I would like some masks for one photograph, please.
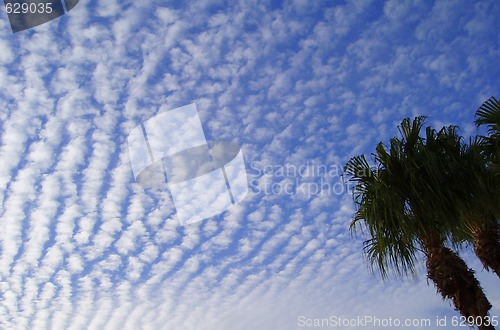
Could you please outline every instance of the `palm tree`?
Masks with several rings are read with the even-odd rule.
[[[488,160],[485,153],[485,139],[479,137],[471,138],[468,144],[463,143],[463,138],[457,133],[458,127],[450,126],[442,129],[438,132],[432,129],[428,128],[425,147],[422,151],[427,159],[421,164],[430,175],[429,182],[441,182],[443,185],[436,185],[436,189],[444,189],[442,193],[454,193],[447,199],[460,208],[460,215],[449,229],[453,239],[457,246],[471,243],[474,247],[475,252],[487,270],[491,269],[500,276],[500,234],[497,215],[500,211],[498,200],[499,177],[495,177],[488,166]]]
[[[482,138],[484,142],[483,147],[484,152],[489,159],[492,171],[496,175],[500,175],[500,101],[494,97],[490,97],[487,101],[484,102],[476,112],[476,117],[475,124],[479,127],[485,125],[487,126],[489,136]]]
[[[353,157],[347,163],[344,170],[354,184],[353,195],[357,210],[351,225],[351,231],[355,232],[358,228],[369,231],[371,238],[364,242],[364,250],[372,265],[380,270],[385,279],[390,268],[400,275],[414,275],[417,258],[421,251],[426,259],[428,278],[432,280],[443,298],[451,299],[455,307],[464,317],[486,317],[491,306],[473,272],[457,254],[445,245],[461,229],[456,220],[462,218],[463,207],[453,202],[462,189],[449,189],[446,175],[437,175],[446,172],[447,163],[442,161],[444,156],[450,156],[449,152],[440,154],[439,144],[445,143],[446,132],[454,128],[443,129],[439,133],[427,127],[425,140],[419,136],[425,117],[418,117],[411,123],[409,119],[404,120],[399,128],[402,138],[391,138],[389,151],[383,144],[379,143],[374,154],[375,168],[371,168],[364,156]],[[494,329],[494,327],[478,324],[479,329]]]
[[[469,142],[464,148],[457,162],[460,169],[455,171],[453,180],[457,180],[463,183],[463,189],[464,195],[461,203],[464,209],[463,230],[464,228],[466,236],[465,241],[472,243],[474,247],[475,254],[481,261],[486,270],[493,270],[500,278],[500,228],[498,220],[498,216],[500,213],[500,207],[498,200],[500,183],[499,182],[500,176],[494,174],[491,168],[489,160],[485,156],[485,139],[477,137]]]
[[[500,102],[494,97],[490,97],[476,112],[476,118],[475,122],[478,127],[486,125],[488,129],[488,136],[481,136],[478,140],[476,153],[484,156],[487,169],[482,171],[478,179],[483,180],[486,194],[482,199],[488,201],[488,207],[484,208],[490,212],[481,212],[479,218],[481,221],[472,226],[472,235],[476,254],[479,258],[487,270],[492,269],[500,278],[500,231],[498,203],[498,197],[500,193]],[[495,205],[496,209],[490,210]]]

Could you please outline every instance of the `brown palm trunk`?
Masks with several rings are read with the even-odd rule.
[[[483,223],[476,225],[472,228],[472,234],[474,241],[474,247],[476,255],[481,261],[486,270],[493,270],[500,278],[500,227],[497,221],[484,221]]]
[[[484,321],[483,323],[488,324],[488,311],[492,307],[485,295],[478,281],[475,277],[473,271],[467,267],[466,263],[454,252],[441,244],[427,244],[424,248],[427,259],[426,265],[428,272],[428,278],[433,281],[438,291],[445,300],[447,298],[452,300],[455,307],[462,316],[474,318],[481,317]],[[495,329],[492,325],[478,325],[478,329]]]

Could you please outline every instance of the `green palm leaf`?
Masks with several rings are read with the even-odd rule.
[[[484,102],[476,112],[476,118],[475,122],[477,126],[486,125],[488,126],[490,134],[496,134],[500,133],[500,102],[496,98],[492,96],[488,100]]]

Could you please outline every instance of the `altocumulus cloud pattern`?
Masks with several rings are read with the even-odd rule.
[[[431,318],[457,315],[426,283],[423,269],[415,282],[385,282],[367,272],[361,251],[362,238],[353,239],[347,230],[354,207],[350,194],[320,191],[313,193],[261,193],[268,185],[299,186],[317,182],[336,183],[340,178],[304,170],[299,177],[278,175],[272,169],[286,166],[341,167],[351,156],[372,151],[377,143],[397,134],[396,125],[404,116],[427,115],[432,126],[458,124],[465,136],[476,133],[472,114],[485,99],[498,93],[499,62],[498,41],[500,2],[496,1],[213,1],[207,0],[183,2],[98,0],[80,2],[64,16],[13,34],[6,10],[0,10],[0,299],[0,329],[300,329],[299,320],[330,317]],[[162,113],[195,102],[206,141],[236,141],[243,154],[249,182],[254,182],[244,199],[224,212],[190,224],[180,225],[173,191],[148,188],[137,182],[131,165],[128,138],[132,129]],[[485,272],[468,250],[463,256],[475,270],[493,306],[491,313],[499,316],[500,298],[497,279]]]

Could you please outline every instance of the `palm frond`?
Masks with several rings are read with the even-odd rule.
[[[483,125],[487,125],[490,134],[500,134],[500,101],[496,99],[496,98],[492,96],[479,107],[475,114],[476,118],[475,123],[478,127]]]
[[[404,147],[403,151],[411,153],[413,149],[422,139],[420,136],[420,132],[424,124],[427,117],[425,116],[418,116],[412,121],[408,118],[404,118],[398,129],[402,137],[402,142]]]

